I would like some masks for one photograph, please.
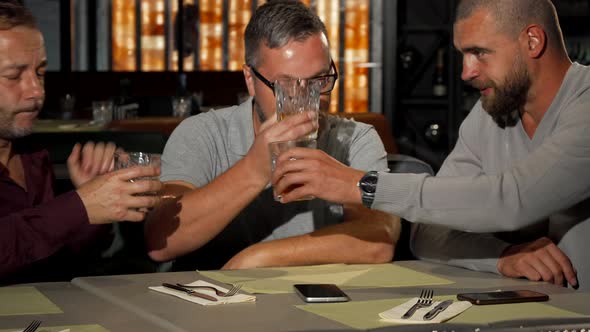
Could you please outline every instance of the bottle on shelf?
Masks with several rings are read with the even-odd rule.
[[[433,95],[436,97],[443,97],[447,95],[448,91],[447,76],[445,72],[445,48],[439,48],[437,52],[436,59],[435,68],[433,78]]]

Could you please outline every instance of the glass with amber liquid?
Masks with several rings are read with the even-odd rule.
[[[317,141],[314,139],[299,139],[301,140],[283,141],[271,142],[269,146],[271,158],[271,169],[273,173],[276,166],[276,161],[279,156],[290,149],[296,147],[312,148],[313,149],[317,148]],[[290,186],[285,190],[281,193],[274,192],[274,197],[275,201],[280,201],[283,195],[284,195],[301,186],[301,184],[295,184]],[[298,200],[310,200],[314,198],[313,196],[307,196]],[[295,160],[293,157],[289,160]]]

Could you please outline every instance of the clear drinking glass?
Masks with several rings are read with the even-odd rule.
[[[279,155],[284,152],[294,147],[302,147],[316,149],[317,147],[317,141],[314,139],[299,139],[301,140],[281,141],[273,142],[269,143],[269,146],[271,158],[271,171],[274,172],[276,167],[276,161]],[[281,197],[285,194],[291,191],[296,188],[302,185],[295,184],[287,188],[284,192],[278,193],[274,192],[274,197],[275,201],[280,201]],[[313,196],[307,196],[298,200],[310,200],[314,198]],[[297,160],[292,158],[291,160]]]
[[[274,82],[274,88],[276,103],[277,120],[280,121],[292,115],[304,112],[313,112],[315,116],[315,123],[317,128],[320,102],[320,83],[314,80],[296,79],[282,79]],[[307,139],[317,139],[317,129],[304,137]]]
[[[101,101],[93,101],[92,104],[93,118],[93,122],[97,124],[106,124],[112,121],[113,117],[113,100],[103,100]]]
[[[155,166],[159,167],[161,164],[161,154],[141,152],[135,152],[117,151],[115,154],[115,170],[136,166]],[[153,177],[144,177],[133,180],[140,180],[144,179],[153,180],[158,180],[157,176]]]

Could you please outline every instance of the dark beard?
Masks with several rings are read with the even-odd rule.
[[[500,86],[493,84],[492,87],[495,88],[495,95],[493,99],[486,99],[486,97],[482,97],[482,105],[484,109],[492,118],[500,128],[513,127],[517,124],[520,119],[520,115],[526,102],[529,89],[531,85],[531,80],[527,69],[523,65],[522,69],[515,68],[514,75],[507,77],[504,83]]]

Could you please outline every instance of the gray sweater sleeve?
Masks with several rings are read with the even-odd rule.
[[[498,258],[509,244],[499,239],[491,233],[468,233],[436,225],[417,223],[412,223],[410,246],[414,255],[420,259],[462,267],[474,270],[498,273],[497,266]],[[479,131],[478,124],[471,116],[461,127],[457,144],[451,153],[446,159],[437,176],[471,176],[483,173],[483,169],[477,151],[479,150],[480,136],[465,138],[470,128],[474,128],[475,132]]]
[[[472,232],[512,231],[526,226],[544,218],[554,212],[574,205],[590,196],[590,95],[586,93],[585,98],[578,98],[570,104],[560,117],[552,134],[537,149],[511,168],[497,175],[475,174],[464,176],[440,176],[388,174],[380,175],[375,201],[372,208],[398,215],[410,221],[429,223]],[[477,132],[469,135],[473,137],[483,134]]]

